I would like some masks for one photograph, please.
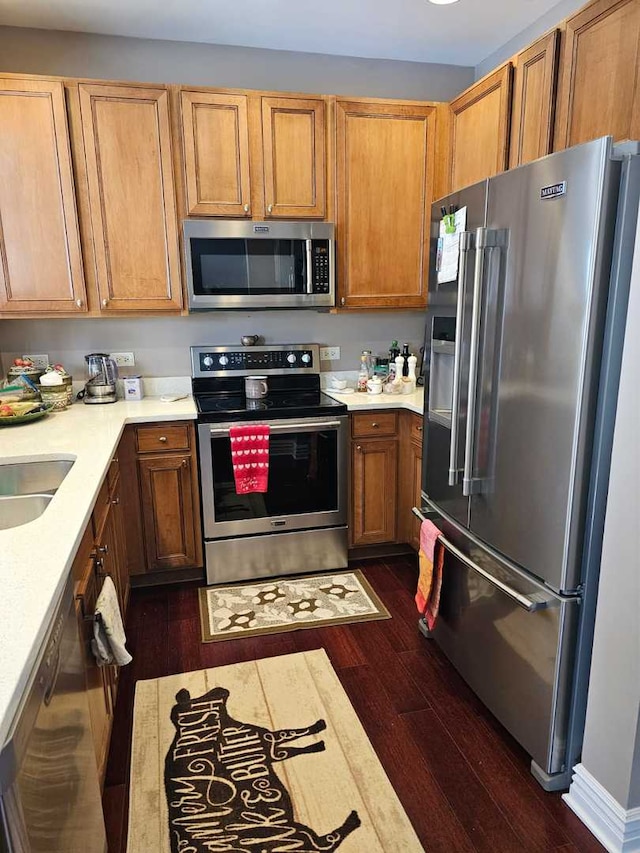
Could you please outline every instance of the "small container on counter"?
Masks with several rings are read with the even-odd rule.
[[[134,401],[142,400],[144,396],[142,381],[142,377],[139,375],[123,377],[124,397],[125,400]]]
[[[47,385],[39,384],[38,389],[43,403],[48,406],[54,411],[62,411],[66,409],[68,405],[68,386],[62,383],[55,385]]]

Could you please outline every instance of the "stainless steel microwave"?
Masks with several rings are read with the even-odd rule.
[[[335,248],[333,224],[316,222],[284,222],[184,220],[183,227],[189,310],[236,309],[325,308],[335,306]]]

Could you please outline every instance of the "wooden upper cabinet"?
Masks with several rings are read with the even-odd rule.
[[[247,96],[191,91],[181,91],[181,113],[187,206],[188,215],[233,216],[250,216],[250,179],[247,100]]]
[[[344,307],[373,308],[397,307],[418,309],[426,304],[429,249],[429,214],[434,171],[435,107],[428,105],[401,103],[338,101],[336,107],[337,159],[337,220],[339,305]]]
[[[559,31],[554,30],[517,55],[514,64],[513,100],[511,126],[510,167],[515,167],[549,154],[552,150],[557,74],[557,62],[559,43]]]
[[[562,60],[557,115],[555,146],[557,150],[607,135],[611,135],[617,140],[640,138],[640,93],[639,89],[640,59],[640,2],[636,0],[597,0],[566,21],[566,34]]]
[[[512,65],[509,62],[468,89],[450,104],[452,115],[451,142],[451,191],[455,191],[505,170],[508,166],[509,126],[511,103]]]
[[[86,311],[86,299],[64,92],[62,83],[39,79],[0,78],[0,312],[31,312]]]
[[[326,214],[326,193],[325,182],[326,160],[325,131],[325,104],[323,100],[268,97],[262,97],[262,133],[265,213],[267,217],[301,218],[324,218]]]
[[[178,230],[171,148],[168,96],[167,89],[80,83],[79,92],[89,192],[91,226],[95,251],[96,272],[101,311],[180,310],[182,302]]]

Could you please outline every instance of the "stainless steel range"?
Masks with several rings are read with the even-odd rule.
[[[320,391],[319,348],[314,344],[241,347],[201,346],[191,348],[193,392],[198,411],[198,431],[207,581],[211,584],[254,578],[345,568],[347,564],[347,407]],[[254,420],[270,426],[268,491],[264,493],[237,494],[231,457],[230,427]],[[268,387],[265,396],[254,400],[245,395],[245,376],[263,376]]]

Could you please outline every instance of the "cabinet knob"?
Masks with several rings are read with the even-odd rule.
[[[102,307],[107,307],[108,305],[108,300],[107,298],[103,298],[102,301]]]
[[[187,459],[183,459],[181,464],[183,468],[187,468],[188,462],[188,460]]]
[[[419,425],[421,426],[417,426],[417,430],[418,432],[422,432],[423,430],[423,426]]]
[[[107,545],[103,545],[97,547],[98,552],[105,555],[109,553],[109,550]]]
[[[167,438],[166,436],[160,436],[158,440],[163,443],[166,443],[168,439]]]
[[[112,505],[119,505],[120,503],[120,499],[118,496],[111,501]]]
[[[243,208],[245,213],[249,213],[250,211],[250,205],[245,203]]]
[[[272,213],[273,209],[273,205],[271,204],[270,203],[267,207],[267,211],[268,213]]]
[[[357,445],[356,448],[357,451],[362,452],[362,447],[361,445]]]
[[[341,300],[341,305],[344,306],[345,304],[345,297],[342,297]]]
[[[371,428],[379,428],[379,423],[377,422],[372,422],[371,426],[373,427]]]
[[[76,303],[75,303],[78,308],[82,308],[84,303],[82,299],[78,298],[77,300],[76,298]]]

